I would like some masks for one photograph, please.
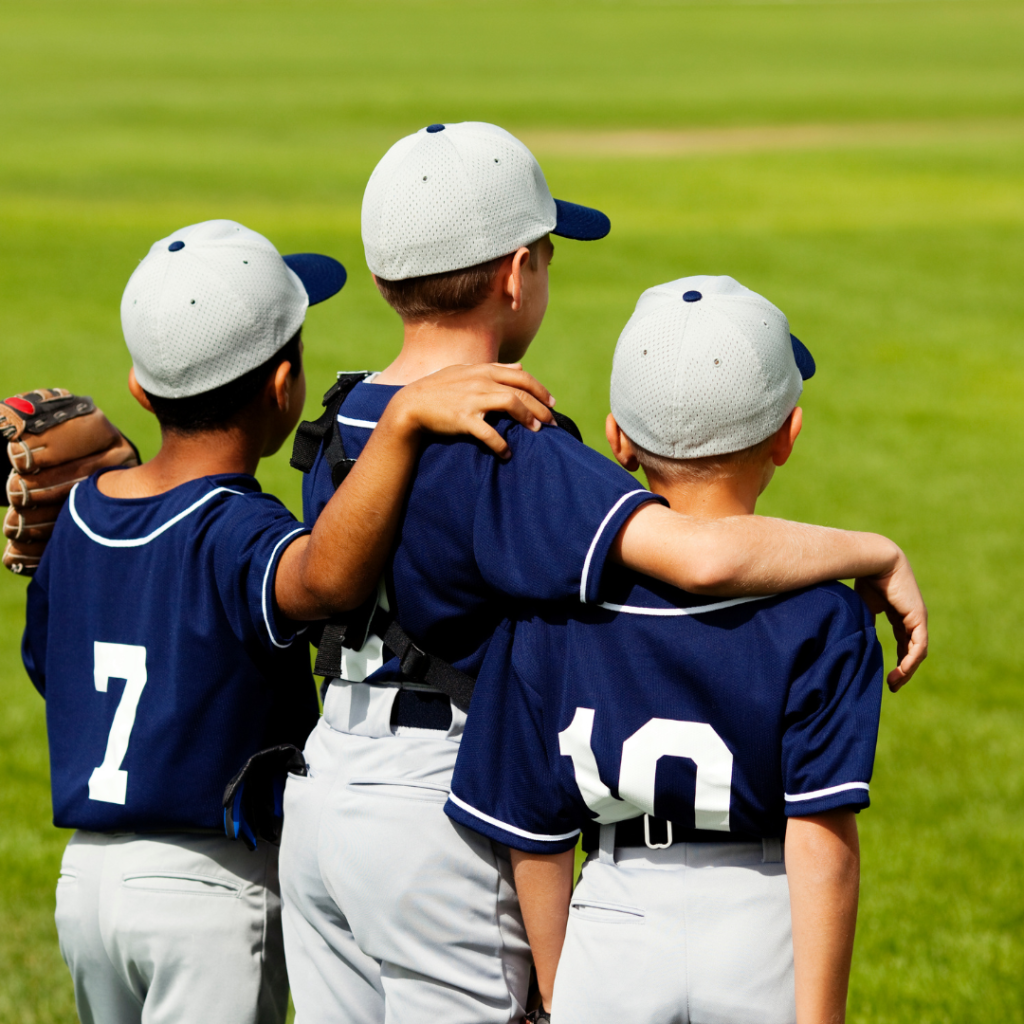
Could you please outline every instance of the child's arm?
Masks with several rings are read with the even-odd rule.
[[[796,988],[797,1024],[843,1024],[846,1016],[846,1004],[858,902],[860,859],[856,817],[853,811],[843,809],[812,816],[789,818],[785,841],[785,859],[790,893]]]
[[[534,854],[511,849],[511,858],[516,888],[533,957],[543,1008],[550,1012],[554,981],[566,931],[572,887],[575,849],[556,854]]]
[[[708,520],[684,516],[652,502],[639,507],[620,530],[610,556],[623,565],[691,592],[724,596],[779,593],[830,580],[857,578],[857,589],[873,613],[886,612],[896,637],[898,665],[888,675],[889,686],[895,691],[909,679],[928,653],[927,611],[911,567],[902,551],[891,541],[879,535],[826,528],[753,515]]]
[[[508,443],[483,419],[488,412],[503,411],[533,430],[553,421],[550,392],[516,364],[454,365],[403,387],[391,400],[357,462],[317,520],[312,534],[297,538],[282,555],[276,576],[274,597],[282,614],[296,620],[318,619],[359,606],[375,586],[392,543],[408,485],[413,474],[423,432],[476,436],[504,459],[509,455]]]

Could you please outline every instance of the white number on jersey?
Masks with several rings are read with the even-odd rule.
[[[146,648],[142,646],[94,642],[94,683],[97,691],[107,692],[110,678],[125,679],[126,684],[114,716],[103,761],[92,773],[89,780],[89,796],[92,800],[125,805],[128,773],[120,768],[126,754],[140,698],[147,681]]]
[[[603,825],[645,814],[654,815],[655,784],[658,761],[663,757],[683,757],[697,765],[694,805],[695,828],[729,832],[729,821],[733,756],[722,739],[709,724],[658,718],[651,719],[623,742],[619,771],[618,799],[601,780],[591,742],[595,711],[582,707],[577,709],[571,725],[559,734],[560,753],[572,758],[575,778],[583,799]]]

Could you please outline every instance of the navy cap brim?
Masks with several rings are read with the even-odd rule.
[[[814,376],[816,369],[816,364],[813,357],[805,345],[797,338],[791,334],[791,342],[796,363],[802,379],[806,380]]]
[[[287,266],[299,277],[305,287],[310,305],[319,303],[338,293],[346,283],[347,273],[343,265],[336,260],[328,256],[310,253],[289,254],[282,257]]]
[[[555,199],[557,215],[557,221],[552,233],[559,236],[579,240],[596,240],[607,236],[611,227],[610,220],[606,215],[595,209],[561,200]]]

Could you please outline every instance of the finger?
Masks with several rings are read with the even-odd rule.
[[[23,476],[13,471],[8,479],[7,492],[9,503],[16,506],[30,506],[61,503],[75,484],[100,469],[138,464],[134,450],[122,437],[107,450],[64,463],[28,476]]]
[[[8,456],[13,467],[23,474],[30,474],[74,460],[110,448],[120,436],[116,428],[110,423],[98,408],[87,415],[72,419],[51,428],[38,435],[27,432],[18,440],[8,444]]]
[[[505,461],[511,457],[511,451],[507,442],[498,432],[481,418],[473,418],[466,428],[466,432],[480,440]]]
[[[524,425],[535,431],[540,429],[543,423],[555,424],[554,418],[549,408],[545,406],[531,394],[512,389],[503,389],[507,392],[501,408]]]
[[[904,656],[900,659],[898,665],[889,675],[888,679],[890,687],[894,692],[911,679],[927,656],[928,652],[928,644],[927,625],[920,624],[911,632]]]
[[[492,363],[485,366],[490,373],[491,377],[496,381],[530,393],[546,406],[551,408],[555,403],[555,399],[544,385],[526,371],[522,370],[517,364],[508,364]]]
[[[52,533],[59,507],[51,505],[33,508],[8,507],[3,520],[3,534],[9,539],[19,541],[35,541],[46,540]]]

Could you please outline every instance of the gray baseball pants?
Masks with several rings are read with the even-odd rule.
[[[615,827],[603,826],[601,851],[590,854],[572,898],[566,938],[555,982],[551,1024],[794,1024],[796,1019],[790,906],[787,880],[779,843],[683,843],[661,850],[610,848]]]
[[[56,897],[56,920],[61,952],[72,974],[79,1018],[85,1024],[281,1024],[286,1019],[288,987],[283,954],[276,848],[264,843],[253,853],[241,843],[209,834],[109,835],[76,831],[64,853]]]
[[[423,729],[393,730],[389,722],[395,689],[358,683],[336,683],[329,688],[323,717],[306,745],[309,776],[290,776],[285,791],[285,825],[280,859],[286,952],[297,1024],[506,1024],[522,1015],[529,980],[530,958],[506,852],[489,840],[452,822],[443,812],[465,716],[456,710],[449,732]]]

